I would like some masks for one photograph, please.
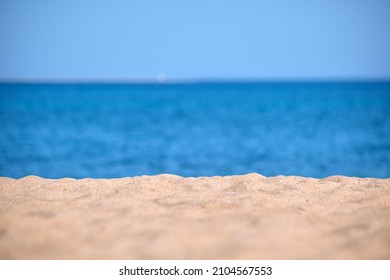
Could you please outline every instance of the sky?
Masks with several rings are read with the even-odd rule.
[[[390,0],[235,0],[154,0],[65,0],[0,0],[0,79],[128,79],[132,80],[161,78],[172,79],[385,79],[390,79]]]

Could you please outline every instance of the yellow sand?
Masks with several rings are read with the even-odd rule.
[[[320,180],[311,178],[278,176],[267,178],[257,174],[249,174],[242,176],[186,178],[172,175],[146,176],[117,179],[70,179],[52,180],[31,176],[20,179],[0,178],[0,259],[6,259],[390,259],[390,179],[356,178],[334,176]]]

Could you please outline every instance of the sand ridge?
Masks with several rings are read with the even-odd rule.
[[[0,177],[0,259],[7,259],[390,259],[390,179],[359,178],[336,176],[320,179],[291,176],[265,177],[255,173],[246,175],[186,178],[173,175],[144,176],[115,179],[46,179],[34,176],[25,177],[18,180]]]

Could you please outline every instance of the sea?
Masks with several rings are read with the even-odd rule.
[[[0,83],[0,176],[16,178],[33,175],[49,178],[112,178],[169,173],[184,176],[220,176],[245,174],[255,172],[266,176],[293,175],[321,178],[334,175],[386,178],[390,177],[390,82],[185,82],[177,83]]]

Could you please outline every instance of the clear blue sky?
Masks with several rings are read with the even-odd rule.
[[[390,0],[284,0],[190,0],[109,0],[0,0],[0,79],[18,78],[79,79],[135,79],[152,78],[161,73],[172,79],[329,79],[390,78]]]

